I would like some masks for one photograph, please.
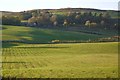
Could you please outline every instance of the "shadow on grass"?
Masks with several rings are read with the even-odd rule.
[[[0,62],[0,63],[4,64],[5,63],[11,63],[9,64],[14,63],[16,64],[21,63],[28,63],[26,62]]]
[[[52,46],[40,47],[34,46],[36,47],[17,47],[20,48],[70,48],[68,47],[52,47]]]
[[[18,44],[17,43],[9,42],[2,42],[2,48],[9,48],[14,46],[18,46]]]
[[[2,80],[119,80],[119,78],[23,78],[9,77],[2,77]]]

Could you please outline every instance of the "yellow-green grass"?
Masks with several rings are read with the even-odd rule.
[[[114,78],[118,77],[118,43],[114,42],[112,43],[87,43],[67,44],[22,44],[14,43],[14,45],[10,44],[10,47],[4,48],[6,47],[2,48],[3,55],[2,53],[2,69],[3,77],[7,77],[28,78]],[[5,43],[8,44],[10,43]]]

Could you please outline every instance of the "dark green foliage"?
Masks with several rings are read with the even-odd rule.
[[[18,17],[8,16],[2,16],[2,24],[5,25],[20,25],[21,22],[20,21]]]
[[[27,20],[32,17],[32,13],[28,12],[23,12],[25,13],[21,13],[19,18],[21,19],[19,20]]]

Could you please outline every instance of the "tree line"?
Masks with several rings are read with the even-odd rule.
[[[61,26],[65,27],[74,26],[85,26],[90,28],[93,27],[100,27],[109,28],[107,27],[117,28],[118,26],[117,19],[115,19],[111,18],[111,17],[108,12],[104,13],[86,12],[77,12],[71,11],[66,14],[62,15],[64,14],[57,14],[47,11],[40,11],[38,10],[37,12],[37,10],[33,12],[24,12],[22,13],[18,16],[10,15],[12,16],[2,16],[2,24],[5,25],[20,25],[22,24],[22,20],[27,20],[27,24],[26,22],[25,26],[39,27],[48,26],[46,27]]]

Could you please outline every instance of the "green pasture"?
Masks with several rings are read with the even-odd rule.
[[[48,43],[52,41],[53,40],[69,40],[67,41],[71,40],[69,41],[77,40],[75,41],[81,40],[85,41],[86,40],[95,40],[101,38],[110,37],[114,35],[115,35],[116,32],[108,31],[109,30],[105,31],[102,31],[99,33],[103,35],[92,34],[80,32],[77,28],[77,30],[70,31],[66,31],[61,29],[57,30],[59,29],[47,29],[35,28],[20,26],[7,26],[3,25],[2,28],[3,28],[2,33],[2,40],[16,40],[20,41],[33,42],[44,43]]]
[[[118,43],[116,42],[112,42],[114,43],[81,43],[71,44],[73,43],[65,44],[33,44],[13,43],[3,43],[4,47],[2,49],[2,69],[3,77],[7,77],[16,78],[14,77],[21,78],[117,78],[118,76]],[[27,32],[29,32],[23,28],[22,29]],[[15,32],[18,33],[20,32]]]

